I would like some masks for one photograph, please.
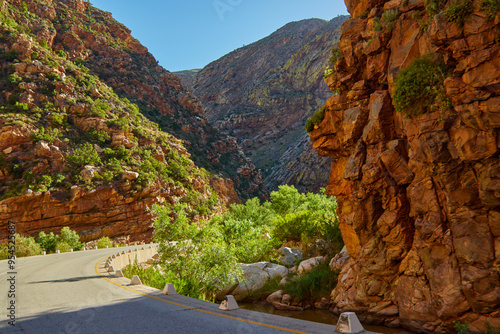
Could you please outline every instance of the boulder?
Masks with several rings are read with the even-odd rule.
[[[290,295],[286,294],[281,290],[279,290],[270,295],[266,298],[266,301],[272,304],[275,308],[279,310],[294,311],[301,311],[305,308],[303,308],[299,306],[291,305],[292,299]]]
[[[298,269],[298,273],[301,274],[311,271],[314,267],[320,264],[325,261],[325,257],[321,256],[317,257],[316,257],[305,260],[300,263]]]
[[[295,264],[297,260],[302,260],[303,256],[302,252],[299,249],[295,248],[283,247],[279,249],[279,251],[282,255],[280,259],[281,264],[289,267],[294,265]]]
[[[256,292],[262,288],[266,282],[278,276],[283,277],[287,276],[289,272],[285,266],[275,264],[267,262],[258,262],[260,263],[246,264],[242,264],[243,276],[243,280],[233,285],[227,286],[221,290],[217,297],[219,299],[223,299],[225,295],[233,295],[237,301],[244,299],[249,293]]]
[[[350,257],[346,246],[344,246],[344,248],[330,261],[329,266],[332,270],[336,271],[340,271],[344,265],[348,263],[350,259]]]

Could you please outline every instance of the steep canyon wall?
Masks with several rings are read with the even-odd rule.
[[[345,0],[352,18],[343,25],[339,46],[343,57],[337,62],[334,74],[326,80],[332,90],[341,93],[328,99],[324,120],[309,134],[319,155],[333,157],[327,192],[338,197],[342,233],[351,259],[342,267],[338,287],[332,292],[333,312],[356,311],[368,322],[397,326],[401,325],[419,332],[438,333],[451,332],[454,320],[467,321],[474,331],[484,331],[488,323],[494,327],[500,327],[500,281],[499,277],[500,243],[500,166],[499,161],[500,93],[500,73],[499,16],[476,1],[468,1],[461,20],[453,20],[449,8],[460,1],[452,3],[417,0]],[[394,109],[395,80],[400,70],[411,65],[413,61],[426,55],[444,63],[447,69],[444,86],[451,108],[438,110],[422,110],[423,114],[406,117]]]

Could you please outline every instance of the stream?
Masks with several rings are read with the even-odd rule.
[[[255,311],[293,318],[328,324],[336,325],[339,318],[327,310],[316,310],[311,309],[302,311],[284,311],[275,309],[272,305],[265,302],[259,302],[261,303],[245,304],[239,304],[240,308]],[[411,334],[411,332],[398,328],[391,328],[380,326],[363,325],[365,330],[385,334]]]

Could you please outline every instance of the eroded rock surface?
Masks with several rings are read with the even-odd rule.
[[[487,322],[494,327],[500,327],[500,281],[499,277],[500,243],[500,166],[499,161],[500,93],[499,47],[494,33],[500,29],[498,13],[492,17],[480,7],[480,1],[475,1],[462,26],[449,20],[444,12],[427,13],[424,0],[361,1],[346,0],[346,5],[353,17],[343,25],[340,46],[343,56],[337,64],[335,74],[327,80],[332,90],[341,89],[341,94],[328,99],[325,118],[310,135],[319,154],[333,158],[327,193],[338,196],[340,225],[350,260],[342,266],[338,287],[332,292],[333,312],[356,311],[365,321],[392,326],[401,325],[419,332],[442,333],[452,330],[454,320],[468,321],[472,330],[483,332]],[[409,66],[414,59],[427,54],[443,59],[449,70],[444,84],[452,109],[444,113],[436,111],[406,118],[393,109],[394,80],[400,69]],[[390,8],[399,10],[390,30],[381,15]],[[381,30],[373,28],[377,19],[383,25]]]

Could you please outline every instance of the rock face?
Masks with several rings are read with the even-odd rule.
[[[307,139],[304,127],[306,119],[319,109],[329,95],[328,87],[323,83],[323,74],[329,63],[330,51],[336,44],[340,26],[348,17],[338,17],[329,22],[315,19],[289,23],[266,38],[237,50],[208,65],[203,70],[176,72],[186,85],[192,87],[195,95],[199,98],[206,110],[205,114],[209,121],[225,133],[235,137],[245,153],[249,156],[258,169],[262,170],[266,186],[272,191],[282,184],[295,185],[300,191],[318,191],[328,179],[325,167],[330,164],[330,159],[318,158]]]
[[[346,0],[346,5],[353,17],[343,25],[339,45],[343,56],[337,63],[334,74],[327,81],[333,90],[340,89],[342,94],[329,98],[324,119],[309,136],[319,154],[333,158],[327,192],[338,197],[340,225],[350,260],[342,269],[337,287],[332,294],[334,312],[355,311],[367,321],[392,326],[400,325],[419,332],[444,333],[452,329],[454,320],[468,321],[472,330],[483,332],[488,321],[493,327],[500,327],[500,281],[498,267],[500,259],[500,166],[499,162],[500,92],[499,48],[495,32],[500,28],[498,12],[482,10],[479,0],[469,4],[469,12],[463,14],[463,25],[452,21],[452,4],[428,12],[424,0],[361,1]],[[452,110],[444,113],[436,111],[406,118],[393,109],[394,80],[400,70],[407,67],[417,58],[428,54],[441,58],[449,69],[444,85]]]
[[[29,11],[36,14],[44,23],[39,25],[35,19],[30,23],[33,31],[37,32],[40,38],[45,38],[48,47],[65,52],[70,59],[83,64],[89,69],[91,74],[96,75],[120,96],[128,99],[139,106],[141,112],[150,120],[158,124],[162,130],[172,134],[183,141],[197,166],[203,167],[210,172],[232,180],[238,194],[242,199],[265,195],[266,191],[260,173],[243,153],[237,143],[207,122],[202,106],[182,85],[178,77],[158,65],[157,61],[139,41],[132,37],[129,29],[112,18],[111,13],[105,12],[91,6],[89,2],[81,0],[75,1],[49,1],[42,5],[34,1],[26,1]],[[134,144],[121,137],[117,137],[112,140],[118,145],[129,147]],[[95,89],[90,91],[97,99],[102,93]],[[41,35],[44,28],[50,36],[46,38]],[[242,167],[246,167],[244,174],[238,172]],[[55,14],[58,19],[53,21],[51,17]]]
[[[128,38],[122,26],[115,27],[112,20],[103,22],[104,14],[83,1],[44,2],[32,1],[1,2],[2,22],[0,29],[0,138],[0,244],[8,237],[7,221],[16,222],[16,233],[35,236],[41,231],[58,233],[65,225],[77,231],[86,242],[104,236],[132,241],[150,241],[153,233],[152,217],[147,208],[157,203],[186,203],[190,209],[190,218],[195,221],[208,212],[221,209],[221,202],[215,198],[209,175],[193,163],[182,141],[163,131],[141,114],[140,109],[125,98],[119,96],[96,76],[89,74],[80,57],[88,54],[87,45],[97,47],[107,39],[106,48],[101,44],[100,55],[105,54],[115,38]],[[232,183],[223,177],[213,177],[224,200],[231,201],[237,197]],[[251,183],[255,168],[244,158],[238,168],[245,168],[244,179]],[[228,153],[237,146],[228,138],[217,144]],[[138,42],[129,40],[131,49],[142,49]],[[77,41],[71,39],[72,34],[82,35]],[[81,24],[93,20],[92,28]]]

